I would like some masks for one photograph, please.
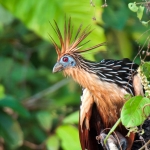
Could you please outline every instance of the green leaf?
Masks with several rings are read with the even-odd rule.
[[[2,112],[0,112],[0,134],[4,139],[6,143],[10,146],[10,149],[15,149],[20,146],[22,145],[23,141],[23,134],[21,129],[20,126],[17,121],[13,120],[10,116]]]
[[[150,20],[148,21],[141,21],[142,24],[147,27],[149,22],[150,22]]]
[[[13,97],[7,96],[1,99],[0,100],[0,108],[7,107],[11,108],[12,109],[20,115],[20,116],[25,117],[29,117],[30,115],[28,111],[22,106],[20,102],[19,102],[15,99]]]
[[[37,119],[40,125],[44,130],[49,131],[51,129],[52,125],[52,118],[51,114],[47,111],[39,111],[36,116],[37,116]]]
[[[58,39],[57,36],[55,32],[52,28],[49,23],[49,20],[53,25],[53,20],[55,20],[59,26],[62,32],[64,29],[65,15],[68,19],[71,15],[72,21],[73,26],[75,30],[76,32],[80,24],[84,24],[84,27],[91,24],[93,31],[87,40],[91,39],[95,39],[88,43],[88,47],[105,41],[105,37],[103,28],[99,27],[92,19],[95,14],[91,11],[89,10],[91,9],[90,2],[86,0],[74,1],[67,0],[63,1],[57,0],[50,0],[52,1],[46,0],[39,1],[35,0],[10,0],[0,0],[0,3],[9,11],[16,17],[22,21],[29,29],[34,31],[37,34],[43,38],[49,41],[50,41],[49,33],[58,43]],[[97,3],[97,8],[96,6],[95,13],[98,9],[99,12],[102,9],[99,4],[99,0],[95,0],[95,6]],[[98,22],[100,22],[99,18],[101,17],[97,16],[96,15],[97,21]]]
[[[129,14],[129,10],[127,9],[125,4],[120,2],[121,3],[117,2],[116,5],[118,5],[113,7],[115,8],[112,7],[109,7],[105,8],[103,13],[102,16],[104,23],[105,21],[105,26],[107,27],[116,28],[114,29],[119,29],[119,30],[123,28],[125,26],[127,19],[128,21]],[[117,7],[117,10],[116,8]]]
[[[141,68],[143,72],[147,78],[150,78],[150,62],[144,62],[141,67]]]
[[[79,122],[79,111],[75,111],[77,112],[74,112],[68,116],[64,118],[63,123],[76,124]]]
[[[0,85],[0,99],[5,97],[5,89],[3,85],[1,83]]]
[[[1,20],[0,24],[2,24],[6,25],[10,24],[13,20],[14,19],[12,15],[1,6],[0,7],[0,20]]]
[[[138,8],[135,2],[133,3],[129,3],[128,6],[131,11],[136,12],[138,11]]]
[[[139,20],[141,20],[143,15],[144,10],[144,6],[139,6],[137,13],[137,18],[138,16]]]
[[[115,124],[113,126],[109,132],[104,140],[105,145],[106,143],[106,142],[109,137],[115,130],[119,125],[121,122],[121,118],[119,118]]]
[[[121,120],[123,125],[128,128],[130,127],[134,127],[142,124],[146,118],[146,116],[149,116],[150,114],[150,108],[149,106],[145,107],[145,109],[144,106],[148,104],[150,104],[150,99],[140,96],[137,96],[133,97],[125,103],[122,109],[121,114]],[[143,109],[143,107],[144,108],[144,112]]]
[[[59,150],[59,142],[60,144],[59,139],[56,135],[53,135],[49,137],[48,138],[46,142],[46,144],[47,150]]]
[[[81,150],[80,144],[79,141],[78,129],[70,125],[63,125],[59,127],[58,127],[56,131],[57,134],[60,139],[61,139],[62,143],[62,148],[65,150],[70,150],[71,147],[71,150]]]

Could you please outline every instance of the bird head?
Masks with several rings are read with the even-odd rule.
[[[89,41],[86,42],[82,44],[82,42],[92,31],[88,25],[85,29],[81,30],[82,29],[82,25],[80,25],[76,33],[74,38],[72,38],[73,32],[73,28],[71,25],[71,19],[70,17],[67,24],[65,20],[64,31],[64,36],[62,36],[62,34],[56,22],[54,20],[54,27],[51,23],[51,25],[57,35],[60,42],[60,47],[56,44],[55,40],[50,36],[52,42],[55,47],[55,49],[57,53],[58,57],[57,62],[54,66],[53,71],[54,73],[57,72],[70,68],[74,68],[81,64],[77,61],[82,58],[81,55],[81,53],[83,53],[101,46],[105,44],[105,42],[83,50],[81,50],[81,47],[85,44],[89,42]]]
[[[65,55],[61,57],[54,66],[53,69],[53,73],[58,72],[70,67],[75,67],[76,65],[76,60],[72,57],[68,55]]]

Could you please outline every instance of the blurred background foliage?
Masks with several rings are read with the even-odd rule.
[[[80,103],[81,87],[80,87],[70,79],[64,79],[62,73],[52,74],[52,69],[57,59],[57,56],[53,46],[50,42],[49,34],[56,39],[57,38],[49,22],[54,23],[53,20],[55,20],[63,32],[63,27],[65,19],[71,17],[75,31],[81,23],[84,27],[90,24],[93,31],[89,38],[92,41],[85,46],[89,46],[107,41],[107,47],[103,47],[99,50],[84,55],[86,58],[98,61],[105,58],[120,59],[126,57],[133,59],[139,50],[139,46],[144,44],[148,33],[144,34],[141,39],[141,35],[149,28],[144,27],[133,12],[128,9],[128,2],[135,2],[131,0],[125,0],[107,1],[108,7],[104,8],[100,7],[105,3],[101,0],[93,0],[94,7],[91,6],[89,0],[74,0],[76,1],[65,0],[61,1],[59,0],[0,0],[0,150],[15,150],[13,149],[22,150],[44,149],[53,150],[80,150],[77,125],[78,123],[78,111]],[[137,58],[135,61],[139,63],[141,59]],[[144,16],[148,17],[148,14]]]

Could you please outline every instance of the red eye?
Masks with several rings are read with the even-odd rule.
[[[63,57],[63,61],[66,62],[68,62],[68,57]]]

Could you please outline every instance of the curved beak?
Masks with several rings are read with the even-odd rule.
[[[58,62],[54,65],[53,69],[53,73],[58,72],[62,70],[63,70],[63,65],[61,63]]]

